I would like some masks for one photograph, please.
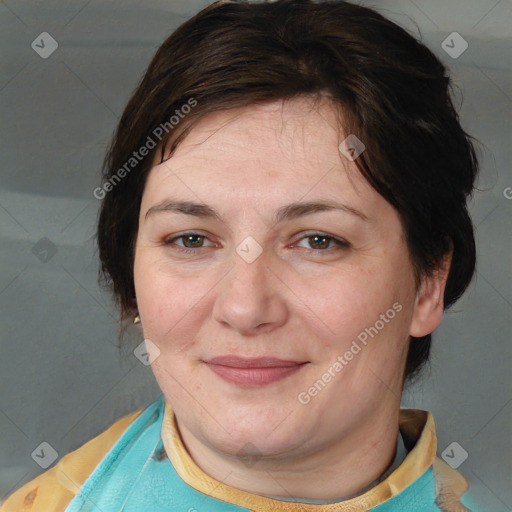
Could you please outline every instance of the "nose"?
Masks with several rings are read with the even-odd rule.
[[[250,263],[246,261],[235,252],[233,258],[234,266],[220,282],[213,310],[215,320],[245,336],[267,333],[281,326],[286,322],[288,311],[284,294],[286,288],[273,270],[269,255],[264,250],[255,260]]]

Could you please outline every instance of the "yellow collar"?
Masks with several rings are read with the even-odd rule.
[[[260,512],[268,512],[277,510],[291,512],[364,512],[380,504],[403,491],[433,465],[436,454],[437,443],[434,423],[432,415],[425,411],[410,409],[400,409],[400,430],[409,453],[400,466],[384,480],[365,493],[354,498],[333,504],[309,504],[277,500],[254,494],[225,485],[206,474],[193,460],[185,448],[179,433],[173,411],[166,401],[162,429],[162,437],[165,450],[176,471],[183,481],[198,491],[223,501]]]

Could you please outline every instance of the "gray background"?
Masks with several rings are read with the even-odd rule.
[[[117,349],[117,313],[96,282],[98,263],[94,235],[98,204],[92,190],[100,184],[99,170],[108,141],[127,100],[159,45],[177,26],[210,2],[195,0],[108,1],[88,0],[79,2],[6,0],[0,3],[2,62],[0,81],[1,130],[0,251],[0,305],[2,322],[0,360],[0,499],[42,471],[30,455],[41,442],[46,441],[62,456],[109,426],[117,418],[151,402],[159,393],[150,370],[133,357],[132,350],[141,340],[134,334],[124,350]],[[488,510],[512,510],[512,446],[511,309],[512,199],[510,162],[512,98],[511,71],[512,4],[510,0],[385,0],[359,3],[372,6],[417,34],[418,27],[424,41],[452,69],[463,126],[482,143],[480,187],[471,204],[478,245],[478,274],[462,300],[446,313],[442,326],[436,333],[431,366],[421,380],[404,393],[403,405],[431,410],[436,420],[440,453],[455,440],[469,453],[460,468]],[[44,60],[30,46],[41,32],[48,32],[60,45],[52,55]],[[440,45],[455,30],[470,44],[460,58],[451,58]]]

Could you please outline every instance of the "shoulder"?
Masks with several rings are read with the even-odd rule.
[[[124,432],[136,419],[142,413],[143,408],[119,419],[106,430],[86,443],[76,450],[63,457],[55,466],[24,485],[12,494],[0,507],[0,512],[63,512],[69,503],[79,491],[83,483],[105,456]]]

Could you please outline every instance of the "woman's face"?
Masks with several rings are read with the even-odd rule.
[[[178,418],[178,425],[204,444],[221,453],[238,454],[243,450],[271,457],[298,456],[328,447],[348,435],[362,434],[375,419],[398,409],[409,335],[413,328],[418,303],[411,264],[398,212],[362,178],[354,163],[339,150],[340,138],[335,112],[327,101],[312,110],[307,99],[295,99],[284,106],[281,102],[210,115],[194,128],[169,161],[152,167],[142,198],[134,267],[136,294],[145,338],[158,347],[159,355],[151,365],[159,385]],[[329,209],[309,205],[319,202],[339,205]]]

